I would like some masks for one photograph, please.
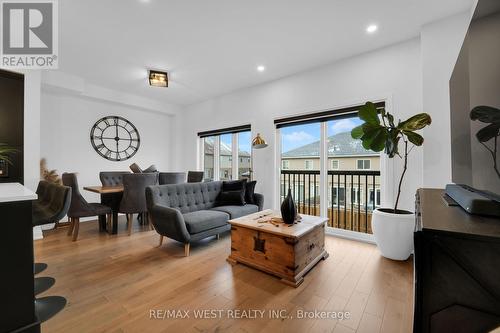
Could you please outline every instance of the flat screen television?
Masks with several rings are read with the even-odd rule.
[[[495,200],[500,201],[500,139],[499,135],[500,123],[500,0],[480,0],[477,6],[463,44],[450,81],[451,125],[452,159],[452,179],[455,184],[463,184],[480,191],[484,191]],[[478,107],[473,115],[471,120],[471,111]]]

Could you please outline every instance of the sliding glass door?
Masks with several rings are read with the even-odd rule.
[[[320,176],[320,123],[313,123],[285,127],[281,129],[281,168],[280,191],[281,201],[287,194],[289,188],[292,192],[292,195],[297,204],[300,213],[320,216],[320,193],[319,188]]]
[[[329,217],[328,227],[371,234],[371,215],[373,210],[380,205],[381,190],[380,185],[380,154],[364,149],[360,141],[351,138],[350,130],[362,123],[355,112],[337,117],[333,116],[323,119],[283,124],[279,128],[281,148],[280,175],[280,199],[283,200],[290,188],[298,207],[299,213]]]
[[[372,234],[371,223],[371,213],[376,206],[374,201],[370,201],[370,193],[380,193],[380,154],[364,149],[360,140],[353,140],[350,134],[351,129],[363,123],[357,116],[334,120],[326,121],[327,141],[327,174],[328,208],[329,226],[336,228]]]

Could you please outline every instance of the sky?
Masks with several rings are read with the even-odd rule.
[[[281,129],[282,143],[282,152],[287,152],[294,149],[320,140],[320,123],[313,123],[308,124],[285,127]],[[328,132],[328,137],[339,133],[352,131],[350,130],[364,122],[357,117],[329,121],[327,122]],[[242,151],[251,152],[251,132],[238,132],[239,150]],[[232,146],[232,134],[225,134],[220,137],[221,142],[230,147]]]
[[[247,132],[242,132],[238,133],[238,139],[239,151],[245,151],[249,153],[251,152],[251,132],[249,131]],[[232,134],[225,134],[220,136],[221,143],[225,144],[229,147],[232,147]]]
[[[281,129],[282,143],[282,152],[284,153],[294,149],[320,140],[320,123],[311,123],[313,124],[308,124],[285,127]],[[363,123],[363,121],[356,117],[343,119],[327,121],[328,135],[329,136],[344,132],[350,132],[355,127]]]

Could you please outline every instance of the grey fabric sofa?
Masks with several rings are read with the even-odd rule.
[[[160,235],[160,246],[164,236],[185,243],[185,255],[188,256],[191,242],[200,240],[210,236],[218,235],[223,232],[230,230],[229,220],[253,213],[262,210],[264,201],[263,195],[255,193],[254,198],[255,204],[247,204],[243,206],[216,206],[216,200],[222,189],[222,181],[214,181],[214,182],[161,185],[150,186],[146,188],[146,198],[148,209],[153,226]]]

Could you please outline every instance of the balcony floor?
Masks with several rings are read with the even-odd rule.
[[[191,257],[184,257],[182,244],[166,239],[162,247],[157,247],[159,235],[136,225],[131,237],[126,236],[125,221],[121,219],[119,234],[111,236],[98,232],[97,222],[82,223],[78,242],[72,242],[66,234],[66,228],[45,232],[45,238],[35,242],[35,261],[48,263],[49,268],[38,276],[53,276],[57,284],[43,295],[64,295],[69,301],[64,310],[42,326],[43,331],[50,332],[266,332],[410,332],[412,323],[412,261],[396,262],[382,258],[374,245],[327,236],[326,246],[330,256],[326,261],[322,261],[306,276],[303,284],[295,289],[281,283],[279,279],[242,265],[231,266],[225,260],[230,251],[230,235],[225,233],[218,241],[213,238],[191,246]],[[150,319],[151,309],[171,310],[216,309],[286,309],[293,317],[299,309],[311,310],[350,311],[352,318],[341,321],[326,319],[271,319],[266,316],[262,319],[195,319],[191,312],[191,319],[161,320]]]

